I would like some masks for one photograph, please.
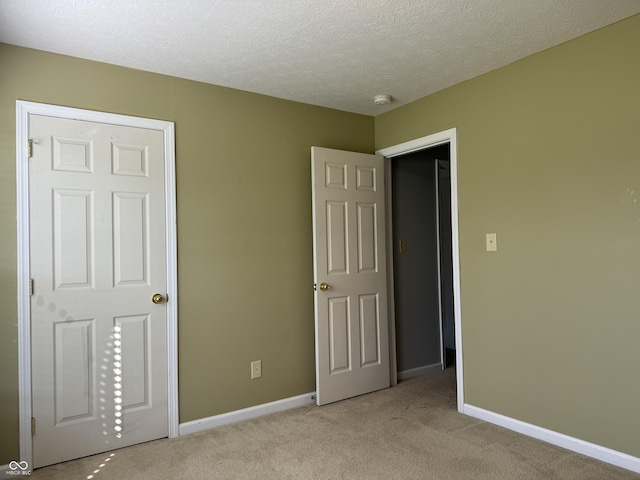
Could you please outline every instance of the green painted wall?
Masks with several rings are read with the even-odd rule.
[[[313,391],[315,387],[313,325],[310,146],[314,145],[367,152],[373,152],[375,119],[170,77],[0,44],[0,254],[0,364],[0,465],[18,458],[17,321],[16,290],[15,103],[18,99],[174,121],[176,125],[179,306],[179,378],[180,422],[188,421]],[[250,381],[250,360],[263,360],[263,378]]]
[[[469,404],[640,457],[638,401],[640,394],[640,148],[640,15],[626,20],[376,117],[376,149],[455,127],[458,134],[459,212],[465,400]],[[484,234],[497,232],[499,252],[484,252]]]

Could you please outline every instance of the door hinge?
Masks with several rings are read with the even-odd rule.
[[[28,158],[31,158],[33,154],[33,140],[29,139],[28,142],[28,149],[27,147]]]
[[[31,279],[29,281],[29,296],[32,296],[34,293],[34,281],[35,280]]]
[[[32,435],[35,435],[36,433],[36,421],[35,417],[31,417],[31,431]]]

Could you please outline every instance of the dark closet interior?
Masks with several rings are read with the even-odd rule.
[[[416,375],[440,366],[442,359],[447,367],[453,364],[455,357],[455,328],[454,321],[451,234],[451,213],[450,152],[448,143],[397,157],[391,159],[392,182],[393,253],[397,362],[400,379]]]

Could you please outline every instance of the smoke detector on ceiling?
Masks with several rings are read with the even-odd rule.
[[[373,100],[375,105],[387,105],[391,103],[392,99],[391,95],[383,94],[382,95],[378,95],[374,96]]]

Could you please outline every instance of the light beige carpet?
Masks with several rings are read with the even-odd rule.
[[[173,479],[325,479],[534,480],[605,480],[640,479],[639,475],[457,413],[454,370],[448,369],[402,382],[396,387],[322,407],[304,407],[170,440],[164,439],[37,470],[32,474],[34,479],[121,479],[144,480]]]

